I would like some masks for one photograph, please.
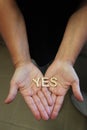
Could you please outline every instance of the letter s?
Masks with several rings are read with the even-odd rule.
[[[50,80],[50,86],[52,87],[56,87],[57,85],[57,78],[56,77],[52,77]]]

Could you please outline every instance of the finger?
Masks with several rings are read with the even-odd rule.
[[[54,94],[52,94],[53,104],[51,107],[50,105],[50,109],[51,115],[54,107],[54,103],[55,104],[57,96]]]
[[[31,85],[30,87],[33,91],[33,94],[37,94],[37,92],[42,88],[40,87],[36,87],[35,85]]]
[[[64,97],[65,96],[58,96],[55,103],[51,116],[51,119],[55,119],[57,116],[60,110],[63,103]]]
[[[51,95],[48,89],[46,88],[42,88],[42,92],[43,92],[46,98],[49,105],[53,105],[53,103]]]
[[[34,116],[37,120],[40,120],[41,118],[40,113],[32,97],[28,96],[24,96],[26,97],[22,96],[24,97],[26,103],[32,112]]]
[[[26,84],[26,88],[25,86],[19,89],[19,90],[22,95],[29,96],[33,96],[31,95],[35,94],[33,90],[34,89],[32,89],[28,86]]]
[[[58,95],[63,96],[66,94],[69,88],[69,87],[66,88],[62,86],[57,86],[56,90],[55,88],[54,91],[54,95],[55,93],[58,97]]]
[[[48,115],[50,115],[50,109],[47,102],[46,97],[45,99],[44,95],[40,90],[38,93],[38,96],[40,99]]]
[[[50,87],[50,91],[52,91],[55,95],[59,96],[57,95],[62,95],[60,96],[65,95],[69,88],[69,86],[64,86],[63,84],[63,86],[58,82],[57,81],[57,86],[55,87]]]
[[[49,118],[49,117],[45,109],[37,95],[34,95],[33,98],[35,102],[35,103],[37,106],[43,120],[48,120]]]
[[[78,82],[74,82],[72,85],[72,90],[74,94],[74,95],[79,101],[83,101],[83,97],[81,93],[79,83]]]
[[[14,100],[17,94],[18,89],[17,85],[12,85],[10,88],[9,93],[6,99],[5,98],[5,103],[9,104],[10,103]]]

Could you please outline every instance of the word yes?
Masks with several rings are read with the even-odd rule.
[[[34,79],[34,77],[32,81],[36,84],[36,87],[41,87],[39,86],[46,87],[56,87],[57,85],[57,78],[56,77],[52,77],[49,81],[48,77],[44,77],[40,78]]]

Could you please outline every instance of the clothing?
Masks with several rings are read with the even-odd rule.
[[[46,64],[54,58],[57,52],[63,36],[67,22],[69,18],[76,10],[79,6],[82,1],[83,0],[68,0],[67,2],[62,0],[61,1],[57,1],[57,4],[55,1],[51,2],[51,1],[47,3],[48,2],[44,0],[44,1],[42,0],[38,2],[38,1],[21,0],[17,0],[17,3],[20,9],[21,10],[25,20],[27,32],[28,34],[29,44],[31,57],[36,60],[37,63],[41,66],[45,65]]]

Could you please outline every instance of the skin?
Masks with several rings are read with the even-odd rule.
[[[13,101],[15,98],[18,91],[19,90],[28,106],[31,110],[36,119],[41,119],[48,120],[49,118],[54,119],[56,118],[62,106],[64,98],[69,88],[72,87],[72,90],[75,96],[78,100],[83,101],[83,98],[80,91],[79,83],[79,79],[73,67],[73,66],[78,55],[85,42],[87,39],[87,5],[82,6],[80,9],[71,16],[67,25],[66,29],[61,45],[53,62],[50,66],[46,72],[45,76],[49,78],[53,77],[54,75],[58,80],[58,86],[55,88],[50,87],[49,89],[41,87],[41,85],[38,89],[32,82],[33,78],[37,79],[39,77],[43,77],[42,73],[40,71],[32,62],[29,52],[28,40],[27,39],[25,24],[23,18],[23,17],[14,0],[9,0],[3,1],[5,0],[0,0],[0,30],[3,37],[5,41],[11,55],[13,63],[15,67],[15,71],[10,84],[10,90],[8,96],[5,101],[5,103],[9,103]],[[5,10],[2,10],[4,6]]]
[[[30,57],[28,43],[26,32],[25,24],[22,16],[14,0],[5,0],[7,1],[0,0],[0,20],[1,18],[0,25],[0,30],[3,37],[5,41],[11,55],[13,63],[15,68],[15,72],[11,81],[10,89],[9,94],[5,101],[5,103],[9,103],[12,102],[15,97],[17,93],[18,90],[18,88],[26,102],[33,113],[36,119],[41,119],[48,120],[50,113],[49,105],[53,104],[52,103],[52,99],[50,95],[50,93],[47,88],[44,88],[44,91],[42,92],[41,88],[39,89],[35,86],[31,87],[32,85],[31,86],[32,79],[38,77],[38,76],[41,77],[43,76],[39,69],[35,67],[35,66],[32,62]],[[29,92],[27,93],[30,93],[29,98],[29,100],[27,97],[25,91],[27,91],[28,88],[35,92],[32,94]],[[23,83],[22,87],[20,86],[21,83],[22,85],[22,81]],[[44,97],[44,101],[45,102],[41,101]],[[23,89],[24,86],[25,92]],[[5,8],[5,10],[2,9]],[[27,77],[28,75],[28,79]],[[22,90],[20,89],[22,88]],[[32,96],[31,98],[31,94]]]
[[[83,98],[80,90],[79,79],[73,67],[74,64],[79,53],[80,53],[81,49],[86,41],[87,39],[87,5],[85,5],[71,16],[67,25],[65,33],[62,41],[58,52],[53,62],[48,69],[45,75],[45,76],[49,77],[49,78],[53,76],[57,78],[58,80],[58,86],[55,88],[50,87],[49,91],[50,90],[54,95],[56,95],[54,103],[54,107],[52,112],[51,114],[51,118],[53,119],[57,117],[58,113],[62,106],[64,98],[69,88],[72,87],[72,90],[74,95],[79,101],[83,101]]]

